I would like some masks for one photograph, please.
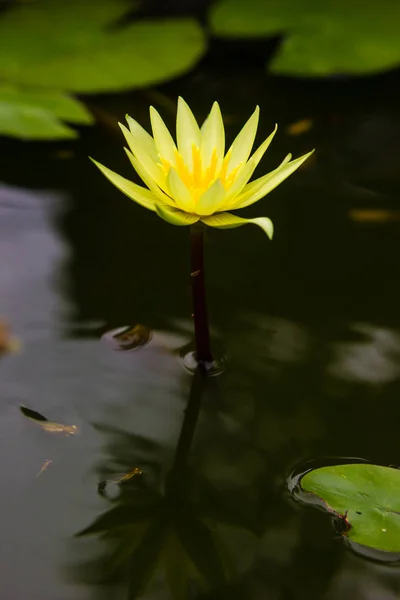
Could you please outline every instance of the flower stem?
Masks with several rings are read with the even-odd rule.
[[[204,263],[203,247],[204,237],[204,228],[203,224],[196,224],[191,226],[191,276],[192,284],[193,312],[195,335],[196,359],[200,367],[206,368],[208,363],[212,363],[213,359],[211,351],[205,288]]]

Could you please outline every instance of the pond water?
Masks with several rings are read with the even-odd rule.
[[[260,140],[279,122],[280,131],[259,171],[274,167],[289,151],[298,156],[316,146],[316,157],[274,192],[248,210],[248,215],[272,217],[276,236],[271,243],[259,229],[251,226],[227,231],[208,230],[206,244],[208,298],[214,345],[228,358],[225,373],[201,383],[183,368],[178,351],[192,340],[188,229],[170,226],[119,194],[89,163],[88,154],[128,177],[130,172],[114,122],[128,112],[147,126],[147,107],[156,100],[143,93],[90,100],[100,124],[75,143],[34,145],[1,140],[0,195],[0,310],[22,343],[21,351],[1,358],[0,452],[1,524],[0,564],[2,597],[53,600],[99,598],[133,598],[151,575],[151,555],[158,564],[143,597],[159,600],[172,597],[166,578],[178,598],[185,598],[184,573],[201,571],[208,586],[191,583],[187,597],[242,599],[397,599],[400,593],[399,568],[366,560],[349,551],[333,529],[328,515],[298,504],[289,495],[287,481],[291,473],[309,460],[351,456],[381,464],[400,464],[398,433],[400,386],[399,180],[400,142],[400,104],[391,75],[369,80],[309,83],[267,78],[259,67],[221,71],[218,65],[203,64],[191,75],[160,88],[165,106],[157,106],[171,125],[173,116],[164,100],[180,93],[202,119],[214,99],[220,100],[231,139],[257,103],[261,106]],[[136,351],[120,351],[101,337],[110,329],[140,324],[152,330],[151,342]],[[55,437],[20,412],[21,405],[43,414],[49,421],[77,426],[76,436]],[[112,507],[125,510],[116,519],[118,527],[99,536],[74,537]],[[184,546],[170,536],[153,544],[169,518],[179,524]],[[143,474],[98,493],[100,480],[116,480],[137,466]],[[185,413],[187,432],[197,424],[190,452],[187,437],[175,453]],[[312,127],[301,135],[290,135],[289,124],[311,118]],[[157,506],[145,518],[145,504]],[[38,477],[43,462],[52,461]],[[189,397],[192,408],[184,413]]]

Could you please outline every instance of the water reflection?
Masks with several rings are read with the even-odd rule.
[[[202,395],[202,407],[191,451],[176,450],[189,381],[173,350],[188,342],[188,336],[170,336],[181,328],[172,323],[172,316],[188,316],[190,300],[183,289],[186,270],[181,253],[186,241],[160,226],[152,240],[139,236],[131,247],[132,221],[131,205],[121,209],[125,226],[106,248],[100,265],[93,274],[97,249],[87,238],[100,199],[84,190],[76,216],[84,233],[72,257],[80,276],[70,288],[57,275],[69,251],[54,226],[52,212],[64,199],[51,193],[51,208],[45,198],[17,191],[16,207],[0,206],[2,277],[0,283],[2,309],[25,343],[21,356],[2,358],[1,462],[5,586],[10,597],[24,597],[33,588],[43,599],[88,598],[87,585],[63,586],[58,574],[65,558],[65,539],[107,513],[124,525],[74,541],[80,583],[104,583],[93,588],[93,596],[127,597],[129,582],[132,596],[150,575],[149,564],[158,565],[146,593],[152,600],[169,598],[164,574],[178,599],[189,578],[191,596],[210,599],[359,599],[380,597],[391,600],[399,595],[399,574],[388,567],[378,568],[348,553],[333,535],[329,516],[294,506],[285,495],[285,477],[298,461],[313,455],[364,455],[374,462],[398,463],[399,340],[395,322],[373,320],[336,305],[337,296],[327,294],[330,305],[313,314],[321,298],[306,285],[281,288],[274,279],[259,292],[266,259],[283,274],[280,250],[289,248],[281,241],[266,249],[223,235],[209,239],[217,265],[210,289],[219,289],[211,304],[217,308],[216,326],[222,331],[230,362],[225,374],[191,390]],[[169,335],[158,333],[139,352],[115,352],[98,341],[99,328],[108,323],[138,322],[150,324],[168,323]],[[54,439],[24,420],[17,407],[23,402],[62,423],[78,423],[81,434],[67,441]],[[144,476],[106,490],[108,499],[96,495],[98,481],[116,478],[138,465]],[[72,291],[80,335],[65,322],[67,290]],[[160,253],[171,240],[172,253],[167,262],[179,266],[173,274],[160,267]],[[393,286],[374,309],[378,314],[389,300],[393,306],[399,302]],[[127,274],[133,259],[144,278],[133,281]],[[35,479],[46,458],[54,459],[51,468]],[[277,315],[270,314],[269,295],[276,295]],[[218,303],[224,303],[224,318],[218,321]],[[160,288],[170,304],[160,306]],[[368,290],[371,284],[368,256],[363,268],[368,271]],[[250,277],[249,265],[253,263],[258,276]],[[98,223],[109,224],[101,210]],[[120,252],[112,257],[116,237]],[[100,460],[100,468],[94,477],[93,465]],[[93,286],[93,276],[104,284]],[[308,275],[299,269],[298,279]]]
[[[294,507],[284,493],[284,478],[290,464],[307,455],[320,456],[333,447],[364,447],[369,441],[368,429],[355,437],[353,418],[357,420],[357,413],[348,415],[347,426],[336,440],[331,433],[343,420],[334,405],[343,398],[343,390],[338,398],[329,386],[335,375],[328,367],[333,361],[339,331],[333,328],[329,334],[331,342],[328,346],[318,330],[286,320],[254,315],[248,317],[229,343],[233,364],[222,378],[204,380],[197,372],[193,380],[176,451],[168,450],[144,437],[122,432],[106,425],[96,428],[109,439],[106,464],[117,466],[108,471],[103,464],[101,476],[137,466],[144,472],[143,478],[127,481],[110,501],[112,507],[83,530],[84,535],[99,536],[104,552],[97,560],[83,563],[79,569],[81,581],[102,586],[105,597],[115,597],[115,586],[124,584],[123,597],[133,598],[147,586],[145,597],[166,598],[165,582],[174,598],[256,598],[266,595],[275,600],[300,599],[306,594],[313,600],[332,597],[332,591],[347,571],[369,573],[377,590],[391,573],[372,575],[369,571],[376,568],[356,563],[332,532],[330,520],[325,515]],[[339,335],[350,343],[359,343],[361,335],[354,336],[349,329],[347,337],[342,330]],[[339,597],[354,600],[349,591]]]
[[[334,345],[332,361],[328,368],[330,375],[336,378],[353,382],[374,385],[381,385],[390,383],[400,377],[400,335],[396,331],[366,323],[355,323],[350,326],[350,331],[358,335],[356,340],[340,342]]]
[[[143,593],[153,576],[156,581],[162,570],[173,598],[187,598],[190,590],[221,588],[242,569],[248,567],[248,552],[256,539],[257,523],[254,512],[248,512],[246,507],[233,507],[228,494],[218,490],[193,467],[189,458],[200,413],[201,405],[208,381],[198,370],[192,379],[189,398],[171,467],[162,477],[163,467],[159,464],[158,477],[154,477],[155,465],[148,461],[146,466],[140,462],[143,478],[130,480],[120,487],[120,494],[112,501],[113,507],[99,517],[77,536],[99,535],[106,544],[106,552],[97,560],[79,570],[84,580],[89,583],[105,583],[125,581],[128,589],[128,598],[134,598]],[[110,447],[116,452],[128,441],[111,429],[113,441]],[[113,456],[113,461],[119,461],[118,456]]]

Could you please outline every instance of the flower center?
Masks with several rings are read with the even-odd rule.
[[[174,168],[182,181],[190,191],[195,202],[214,182],[218,177],[226,190],[231,186],[242,163],[233,169],[228,173],[228,167],[231,152],[227,153],[223,161],[221,168],[217,170],[218,164],[218,157],[216,149],[213,150],[208,166],[203,166],[200,150],[197,146],[192,145],[192,169],[190,170],[179,151],[175,149],[175,165],[161,157],[161,165],[166,177],[171,167]]]

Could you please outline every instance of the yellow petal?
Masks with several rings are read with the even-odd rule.
[[[107,168],[91,158],[92,161],[109,180],[121,191],[131,199],[149,210],[155,211],[155,208],[159,201],[152,192],[133,183]]]
[[[220,207],[224,202],[226,193],[225,189],[223,185],[218,178],[201,196],[195,205],[195,210],[196,214],[201,215],[210,215],[218,211]]]
[[[156,160],[148,154],[145,148],[142,144],[140,138],[138,138],[122,124],[119,124],[131,151],[143,168],[148,174],[157,184],[160,188],[164,188],[165,177],[157,161],[158,161],[158,154]]]
[[[228,173],[237,166],[247,161],[252,149],[257,130],[259,117],[259,107],[257,106],[255,110],[235,139],[228,152],[230,152],[230,157],[228,167]]]
[[[228,189],[226,197],[226,208],[230,208],[232,199],[234,201],[235,197],[240,193],[251,177],[259,163],[272,141],[277,130],[277,124],[270,135],[259,147],[249,160],[238,172],[232,184]]]
[[[200,130],[196,121],[189,107],[183,99],[180,96],[178,100],[177,119],[176,128],[178,149],[186,164],[190,171],[193,167],[192,150],[193,145],[200,148],[201,137]]]
[[[169,131],[157,110],[150,106],[150,116],[153,134],[157,152],[159,156],[173,164],[175,159],[176,145]]]
[[[274,170],[259,178],[247,184],[243,189],[239,196],[237,196],[231,204],[234,206],[244,200],[248,198],[256,192],[258,192],[265,183],[270,180],[279,169],[290,162],[292,158],[292,154],[290,152],[284,159],[280,165]]]
[[[314,150],[309,153],[277,168],[276,170],[266,176],[266,181],[256,192],[240,194],[237,198],[232,208],[236,209],[240,209],[250,205],[256,202],[272,191],[276,187],[281,183],[303,164],[307,158],[313,154]]]
[[[155,143],[153,139],[149,133],[136,121],[128,115],[126,115],[126,118],[130,131],[139,142],[148,155],[156,162],[157,160],[157,153]]]
[[[175,169],[171,168],[168,174],[167,179],[167,184],[169,189],[170,195],[175,202],[177,207],[182,210],[190,213],[194,213],[194,201],[191,193],[179,176]]]
[[[271,240],[273,236],[273,224],[271,220],[265,217],[249,219],[242,218],[227,212],[217,214],[208,217],[204,217],[200,220],[208,226],[221,229],[227,229],[239,227],[248,224],[254,224],[263,229],[263,230]]]
[[[199,217],[196,215],[187,213],[173,208],[160,205],[156,205],[156,211],[159,216],[171,224],[179,226],[185,226],[190,225],[198,221]]]
[[[125,151],[132,165],[136,171],[139,176],[148,187],[161,202],[168,205],[172,206],[176,206],[174,201],[166,194],[162,191],[154,181],[143,168],[139,162],[128,149],[124,148]]]
[[[201,163],[204,170],[210,165],[214,150],[217,158],[216,171],[217,175],[221,167],[224,155],[225,145],[225,134],[223,121],[219,106],[215,101],[210,112],[201,129],[202,140],[200,149]]]

